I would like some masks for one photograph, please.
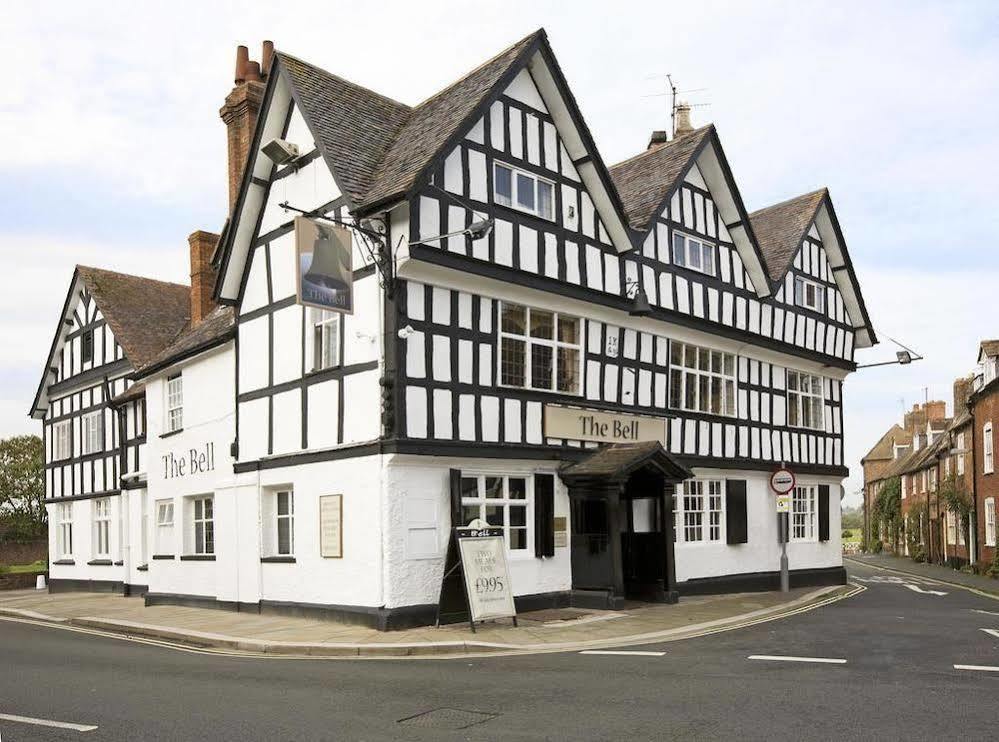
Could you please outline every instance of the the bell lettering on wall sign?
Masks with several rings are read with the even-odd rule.
[[[206,442],[202,448],[190,448],[186,455],[177,456],[172,451],[162,456],[164,479],[169,479],[208,472],[215,470],[214,442]]]

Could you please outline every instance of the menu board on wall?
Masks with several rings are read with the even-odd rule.
[[[342,495],[328,495],[319,497],[320,544],[321,556],[325,558],[342,558],[343,554],[342,541]]]

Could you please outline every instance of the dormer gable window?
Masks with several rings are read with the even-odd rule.
[[[494,166],[494,197],[495,203],[529,213],[547,220],[553,220],[554,209],[553,205],[554,187],[553,183],[534,175],[497,162]]]
[[[704,273],[711,276],[716,276],[714,246],[697,238],[693,238],[681,233],[673,233],[673,260],[674,264]]]
[[[794,279],[794,305],[812,310],[816,312],[823,313],[825,308],[825,291],[819,284],[799,276]]]

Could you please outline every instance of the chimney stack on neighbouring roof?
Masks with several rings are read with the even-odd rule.
[[[676,105],[675,112],[675,136],[681,136],[691,132],[695,129],[692,125],[690,116],[691,112],[691,108],[689,104],[685,102],[680,102]]]
[[[220,115],[227,128],[229,210],[234,207],[263,97],[264,87],[270,70],[274,52],[273,42],[264,40],[260,62],[250,60],[247,46],[237,46],[234,80],[235,84],[220,111]]]
[[[647,149],[651,149],[654,147],[668,142],[668,133],[663,130],[654,130],[650,138]]]
[[[956,379],[953,385],[953,413],[956,418],[962,411],[965,411],[969,397],[973,389],[974,375]]]
[[[216,278],[216,271],[212,265],[211,259],[221,235],[199,230],[192,233],[188,238],[190,249],[190,276],[191,280],[190,301],[191,327],[199,324],[216,306],[213,295]]]

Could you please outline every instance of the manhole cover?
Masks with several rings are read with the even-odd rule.
[[[449,708],[438,708],[399,720],[398,723],[404,725],[428,728],[437,728],[455,730],[463,729],[485,722],[498,716],[499,714]]]

